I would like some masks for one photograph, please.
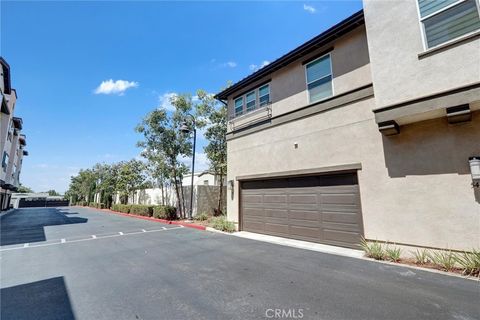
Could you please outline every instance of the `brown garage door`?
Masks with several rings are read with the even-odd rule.
[[[363,228],[358,183],[356,173],[341,174],[301,177],[242,182],[241,199],[241,224],[242,230],[334,245],[357,248],[363,235]]]

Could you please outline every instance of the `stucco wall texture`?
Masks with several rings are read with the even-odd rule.
[[[239,222],[240,183],[235,178],[242,176],[344,165],[360,163],[362,167],[358,172],[365,237],[372,240],[378,240],[407,245],[466,250],[480,247],[480,192],[472,188],[468,157],[480,154],[480,112],[474,112],[470,122],[454,125],[449,124],[445,116],[402,126],[400,135],[385,137],[379,131],[372,110],[385,105],[423,96],[478,81],[479,59],[465,53],[478,50],[478,41],[420,60],[418,54],[424,51],[414,1],[389,2],[365,1],[367,28],[360,27],[333,43],[318,49],[317,53],[331,45],[334,96],[369,84],[374,83],[374,96],[276,126],[267,127],[252,133],[236,137],[228,141],[228,168],[227,179],[235,181],[233,190],[227,190],[227,204],[228,220]],[[304,66],[300,60],[271,74],[271,115],[275,117],[308,105]],[[246,123],[260,117],[265,117],[265,113],[260,112],[234,120],[235,125]],[[229,109],[233,108],[233,94],[229,99]],[[396,33],[394,28],[408,28]],[[451,61],[452,65],[445,66],[445,61]],[[398,16],[396,9],[404,11]],[[446,72],[451,79],[445,79]],[[261,78],[257,84],[266,81]]]

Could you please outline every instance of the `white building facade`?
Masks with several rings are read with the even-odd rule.
[[[0,56],[1,75],[0,86],[1,99],[0,122],[0,158],[1,162],[0,177],[0,210],[5,210],[9,208],[12,192],[16,191],[20,184],[20,176],[23,159],[29,153],[25,150],[26,142],[26,136],[20,132],[23,128],[23,122],[21,118],[14,116],[15,107],[17,99],[17,95],[16,90],[11,87],[10,68],[9,64]]]

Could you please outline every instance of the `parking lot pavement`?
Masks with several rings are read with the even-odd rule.
[[[169,225],[154,223],[138,219],[130,219],[111,214],[101,211],[88,208],[68,207],[62,207],[60,208],[28,208],[20,209],[14,214],[10,214],[2,219],[0,238],[0,245],[3,246],[13,245],[22,246],[26,244],[31,245],[40,245],[46,242],[55,242],[63,240],[91,238],[93,236],[97,237],[116,234],[119,232],[128,233],[164,227],[172,227]]]
[[[2,221],[2,232],[9,226],[17,230],[44,228],[44,238],[36,230],[36,238],[26,232],[20,237],[8,236],[1,248],[1,319],[229,319],[479,319],[479,282],[465,279],[345,257],[281,246],[236,237],[114,215],[91,209],[71,208],[67,209],[30,209],[20,210]],[[114,235],[81,241],[70,240],[102,233]],[[88,219],[83,222],[61,224],[57,222],[73,217]],[[38,239],[25,248],[23,240]],[[66,239],[49,245],[40,246],[58,239]]]

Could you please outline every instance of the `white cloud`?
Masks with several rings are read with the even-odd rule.
[[[250,71],[256,71],[270,64],[270,61],[266,60],[262,61],[259,65],[254,64],[250,64],[249,67]]]
[[[168,92],[159,96],[159,103],[158,108],[160,109],[164,109],[168,111],[175,111],[175,107],[173,106],[171,102],[172,98],[176,98],[178,96],[177,93],[172,92]]]
[[[118,80],[114,81],[113,79],[109,79],[109,80],[102,81],[102,83],[95,89],[94,93],[97,94],[108,94],[106,95],[113,94],[122,95],[130,88],[135,88],[139,86],[138,82],[122,80]]]
[[[316,13],[317,9],[316,11],[316,8],[310,5],[303,4],[303,9],[308,12],[312,14]]]
[[[235,68],[237,65],[237,63],[233,61],[229,61],[222,64],[223,67]]]

